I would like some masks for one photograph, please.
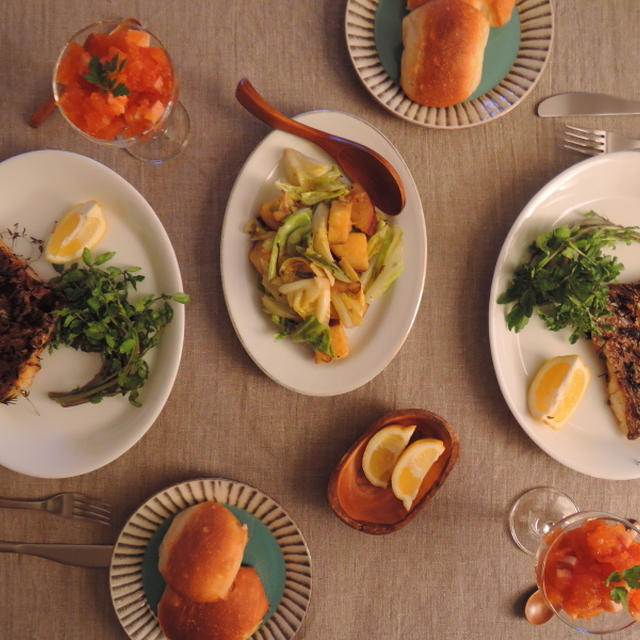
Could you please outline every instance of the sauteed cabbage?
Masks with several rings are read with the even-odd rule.
[[[313,349],[316,362],[328,362],[346,357],[350,351],[346,330],[360,325],[370,304],[384,293],[403,271],[403,250],[402,231],[389,223],[388,217],[374,207],[367,193],[358,184],[350,184],[338,167],[320,164],[293,149],[286,149],[283,154],[284,179],[275,181],[279,194],[277,198],[261,204],[256,216],[246,228],[251,240],[249,259],[259,274],[263,309],[278,327],[277,338],[288,337],[295,341],[308,343]]]

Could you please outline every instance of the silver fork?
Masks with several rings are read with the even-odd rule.
[[[40,510],[69,518],[88,520],[108,526],[112,526],[112,510],[109,504],[92,499],[82,494],[73,492],[63,492],[51,496],[45,499],[29,499],[25,500],[10,498],[0,498],[0,507],[5,508]]]
[[[566,125],[564,133],[564,147],[571,150],[588,155],[595,155],[602,153],[624,150],[635,150],[640,149],[640,140],[631,138],[614,132],[596,129],[587,129],[578,127],[571,125]]]

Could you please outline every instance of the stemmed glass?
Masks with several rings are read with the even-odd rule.
[[[564,555],[558,553],[566,544],[571,532],[579,528],[591,526],[592,521],[619,528],[629,534],[628,539],[632,540],[640,534],[640,530],[628,520],[607,513],[595,512],[581,512],[571,498],[564,493],[550,487],[537,487],[522,494],[511,507],[508,518],[511,535],[516,544],[525,552],[536,557],[535,575],[538,587],[546,605],[553,613],[569,626],[582,632],[593,634],[606,634],[627,628],[636,621],[623,606],[611,601],[608,609],[588,618],[572,617],[563,610],[554,586],[563,571],[570,577],[576,559],[571,550]],[[586,589],[591,583],[600,589],[607,577],[600,574],[596,576],[586,575],[584,585],[580,587]],[[607,575],[611,572],[603,563],[602,569]]]
[[[167,51],[158,38],[132,18],[121,20],[106,20],[94,23],[75,33],[65,45],[58,57],[53,74],[53,91],[55,102],[69,124],[87,138],[100,144],[124,148],[135,157],[153,164],[159,164],[179,154],[188,142],[190,127],[189,115],[178,99],[178,81],[175,68]],[[123,77],[122,89],[117,89]]]

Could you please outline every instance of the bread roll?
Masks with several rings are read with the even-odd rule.
[[[401,61],[400,83],[406,95],[415,102],[432,107],[444,107],[454,105],[467,99],[477,87],[481,79],[484,51],[489,33],[489,23],[480,12],[464,0],[432,0],[409,13],[403,20],[402,27],[404,48]]]
[[[515,0],[465,0],[477,9],[482,12],[489,22],[491,27],[501,27],[509,21],[515,5]],[[411,11],[432,0],[407,0],[407,9]]]
[[[230,591],[225,599],[204,603],[195,603],[183,597],[167,586],[158,605],[158,620],[164,634],[171,640],[245,640],[253,634],[267,612],[269,605],[260,578],[253,567],[241,567]]]
[[[174,518],[159,547],[159,559],[158,568],[165,581],[174,591],[195,602],[210,602],[225,597],[229,591],[240,566],[248,537],[247,527],[241,524],[229,509],[217,502],[207,501],[190,507],[181,512]]]

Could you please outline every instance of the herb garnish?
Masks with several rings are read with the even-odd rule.
[[[606,326],[597,321],[608,313],[608,290],[606,283],[615,280],[624,267],[615,256],[603,255],[602,248],[615,246],[617,242],[631,243],[640,241],[639,227],[626,227],[613,223],[592,211],[584,214],[585,219],[579,223],[561,226],[539,235],[529,248],[531,255],[528,261],[517,267],[509,287],[497,299],[498,304],[513,304],[506,316],[508,328],[517,332],[526,326],[535,308],[549,330],[557,331],[568,326],[573,329],[568,342],[575,343],[581,335],[588,338],[593,334],[599,334]]]
[[[49,351],[64,345],[83,351],[100,353],[103,365],[97,375],[84,385],[69,392],[50,392],[49,396],[64,407],[73,406],[87,402],[98,403],[106,396],[125,395],[133,406],[140,406],[139,391],[148,377],[149,367],[143,356],[157,344],[160,330],[172,320],[173,310],[168,300],[186,304],[190,297],[184,293],[149,295],[141,296],[133,303],[128,300],[128,295],[144,278],[139,267],[133,266],[121,269],[114,266],[100,267],[114,256],[113,252],[104,253],[93,258],[89,249],[83,251],[84,267],[76,263],[66,269],[61,265],[53,265],[60,275],[49,282],[65,297],[65,305],[56,310],[56,325]]]
[[[640,565],[636,565],[621,572],[615,571],[609,575],[605,581],[605,585],[609,587],[612,583],[625,582],[629,588],[634,589],[640,588]],[[615,602],[619,602],[626,608],[628,608],[628,595],[629,589],[625,585],[620,585],[612,588],[610,592],[611,599]]]
[[[104,64],[96,54],[92,56],[88,65],[89,73],[83,75],[84,79],[93,84],[105,92],[110,91],[114,97],[125,96],[131,92],[124,83],[118,82],[115,74],[120,73],[125,67],[127,60],[126,58],[120,61],[118,54],[115,54],[111,60],[105,60]]]

